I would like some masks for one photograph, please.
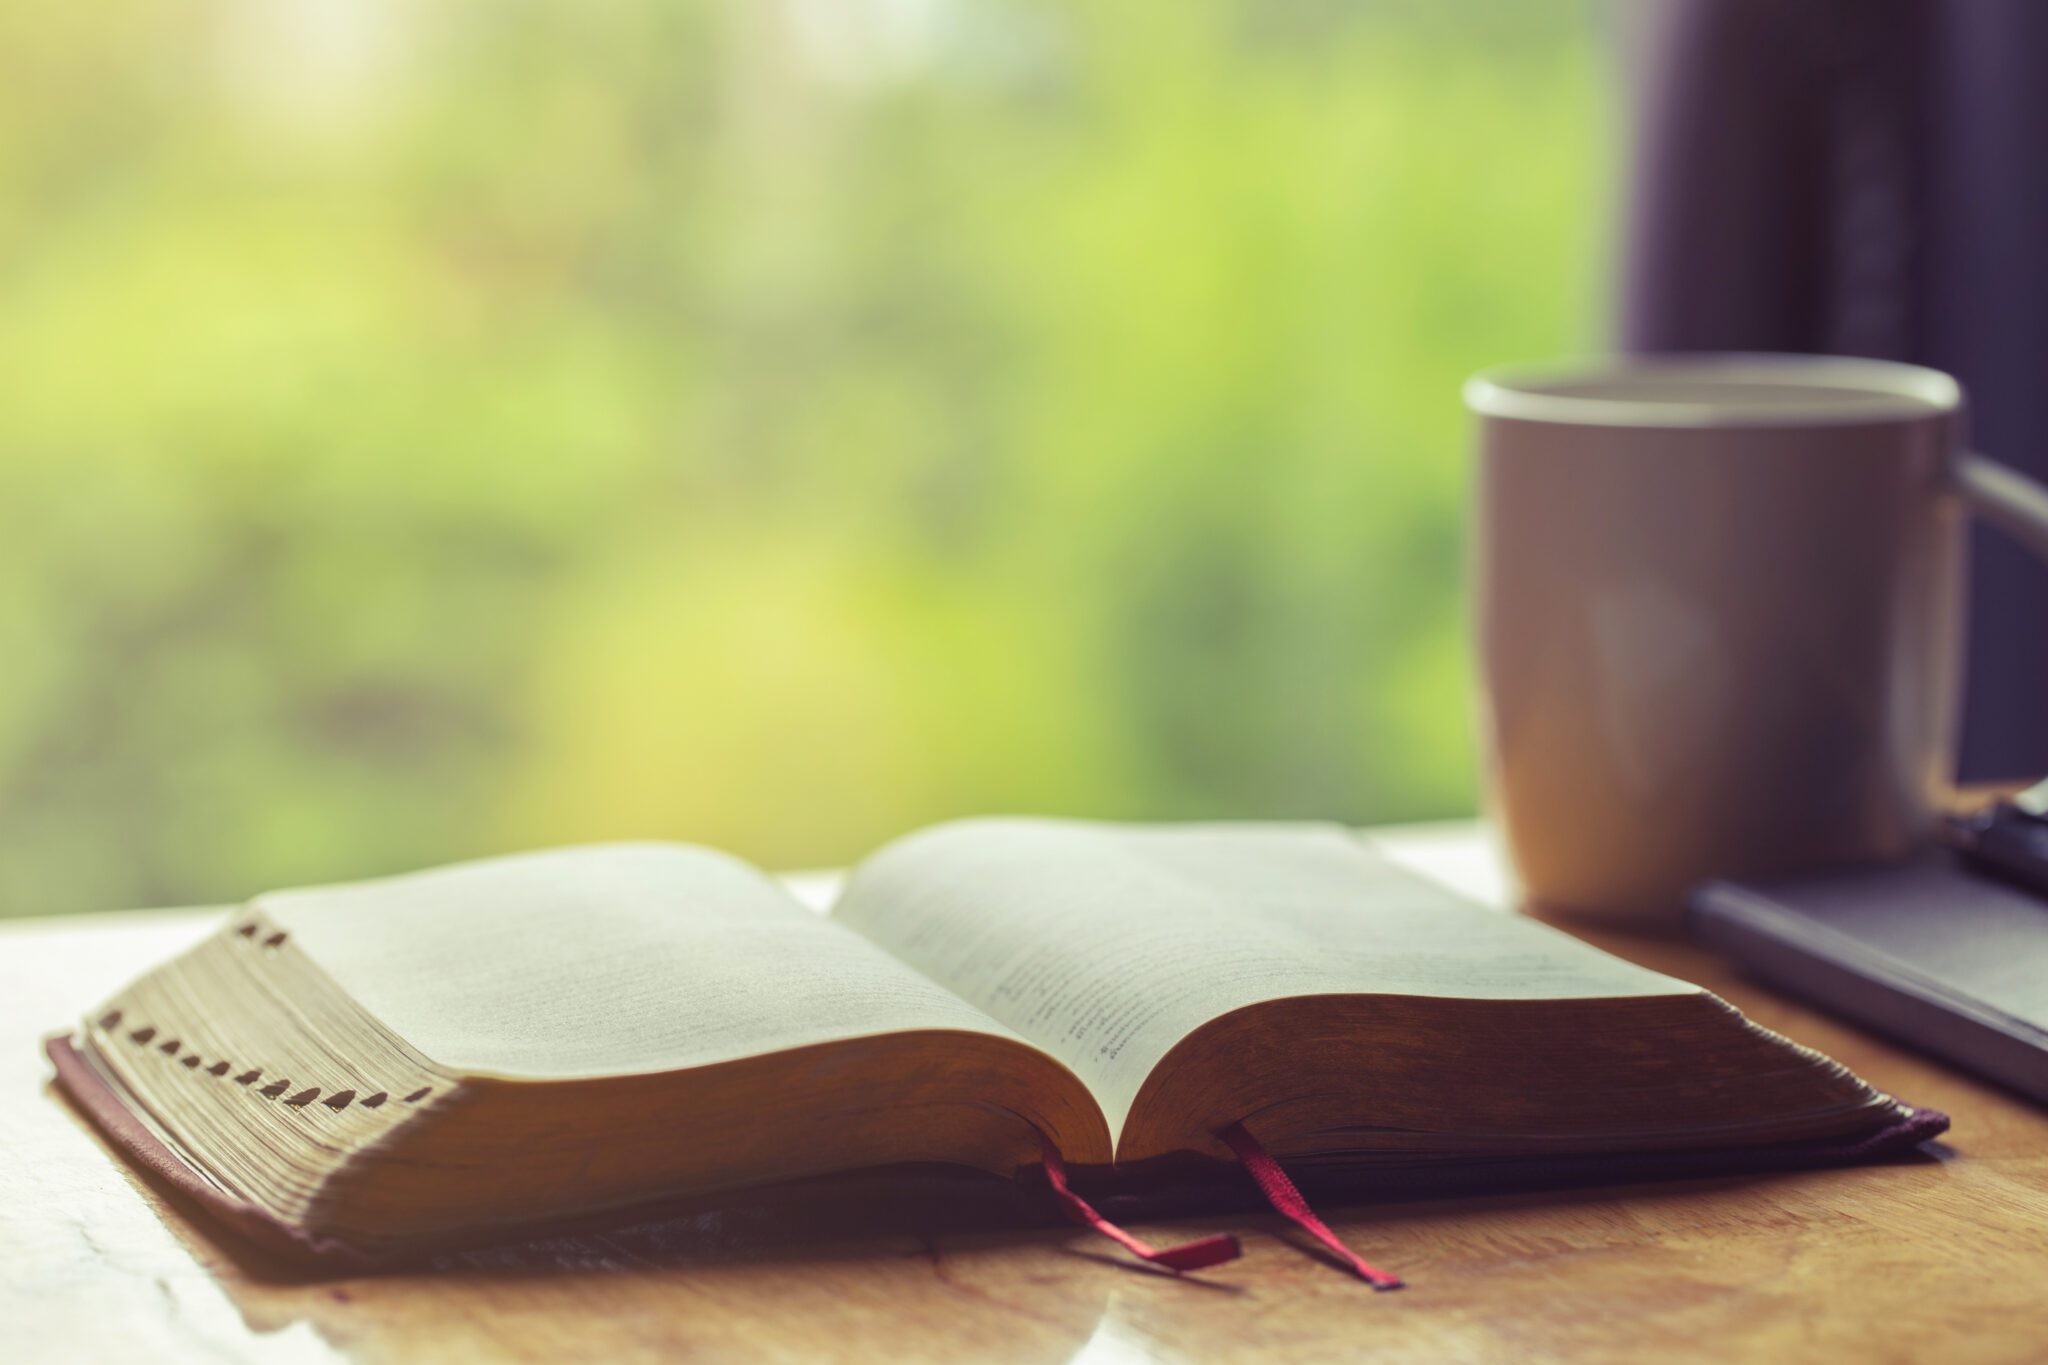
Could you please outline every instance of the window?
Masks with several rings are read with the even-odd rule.
[[[1457,382],[1480,364],[1598,345],[1614,108],[1603,39],[1583,3],[1332,4],[1300,0],[663,0],[618,4],[261,0],[13,7],[0,27],[0,913],[239,898],[267,886],[372,874],[531,844],[646,834],[715,843],[777,866],[836,863],[922,822],[993,809],[1119,817],[1316,816],[1364,822],[1461,813],[1474,802],[1460,575],[1464,431]]]

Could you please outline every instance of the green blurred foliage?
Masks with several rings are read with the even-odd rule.
[[[238,898],[268,886],[368,875],[530,844],[643,834],[717,843],[774,866],[837,863],[908,827],[970,811],[1035,810],[1112,817],[1319,816],[1369,822],[1468,811],[1474,790],[1461,604],[1462,375],[1495,360],[1585,348],[1596,339],[1613,112],[1595,18],[1579,3],[1313,3],[1309,0],[610,0],[401,5],[392,0],[112,1],[0,10],[0,914]]]

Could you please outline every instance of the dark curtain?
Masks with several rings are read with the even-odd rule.
[[[1956,374],[1969,393],[1974,446],[2038,476],[2048,476],[2048,0],[1661,0],[1640,35],[1635,70],[1638,137],[1630,202],[1620,341],[1630,351],[1738,349],[1860,354],[1924,363]],[[1961,777],[1980,780],[2048,774],[2048,572],[1994,531],[1973,532],[1971,605]]]

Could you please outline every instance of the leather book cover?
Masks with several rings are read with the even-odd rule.
[[[1886,1036],[2048,1102],[2048,902],[1971,869],[1953,851],[1933,850],[1907,863],[1842,869],[1800,877],[1707,884],[1693,894],[1690,923],[1697,940],[1737,961],[1758,978]]]
[[[953,1167],[905,1167],[794,1181],[762,1189],[683,1198],[583,1214],[515,1229],[482,1229],[380,1255],[287,1224],[214,1184],[191,1165],[79,1055],[67,1034],[44,1040],[61,1090],[157,1188],[277,1261],[332,1276],[399,1268],[533,1239],[673,1223],[658,1241],[671,1247],[706,1234],[723,1248],[736,1236],[804,1242],[888,1232],[1043,1227],[1065,1224],[1040,1167],[1027,1168],[1011,1180]],[[1798,1143],[1711,1151],[1673,1151],[1517,1160],[1490,1159],[1407,1170],[1302,1164],[1290,1172],[1305,1196],[1325,1206],[1848,1165],[1904,1158],[1948,1129],[1949,1119],[1937,1110],[1908,1110],[1894,1123],[1852,1143]],[[1131,1221],[1264,1212],[1265,1199],[1240,1167],[1193,1156],[1150,1163],[1138,1169],[1077,1168],[1073,1184],[1106,1213]]]

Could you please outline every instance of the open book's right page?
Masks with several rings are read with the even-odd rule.
[[[888,846],[859,867],[833,916],[1066,1063],[1092,1088],[1114,1133],[1121,1131],[1141,1084],[1170,1049],[1196,1027],[1240,1007],[1293,996],[1358,993],[1511,1000],[1608,998],[1696,994],[1700,988],[1624,962],[1534,921],[1472,904],[1395,866],[1338,826],[1271,824],[1125,826],[1031,819],[984,819],[937,827]]]

